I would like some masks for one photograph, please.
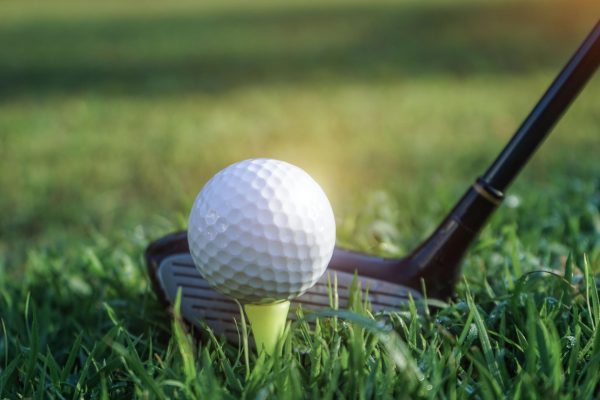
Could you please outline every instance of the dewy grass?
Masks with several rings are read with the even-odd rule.
[[[0,395],[4,398],[270,398],[483,398],[590,398],[598,395],[600,359],[600,304],[595,276],[598,270],[598,241],[591,241],[585,254],[596,254],[596,259],[574,253],[566,259],[555,258],[554,269],[542,269],[538,259],[546,257],[535,242],[521,242],[518,235],[502,235],[511,218],[502,214],[484,233],[467,258],[465,276],[454,302],[434,302],[428,313],[424,304],[411,301],[401,310],[373,316],[369,308],[368,289],[355,282],[348,311],[337,309],[334,276],[330,286],[331,309],[315,312],[297,309],[297,320],[287,327],[276,357],[255,354],[252,350],[246,358],[243,347],[235,347],[205,330],[193,333],[175,308],[167,314],[150,291],[140,255],[147,238],[132,236],[117,246],[105,237],[89,243],[73,243],[68,250],[48,247],[30,250],[22,281],[4,279],[0,288]],[[523,198],[524,203],[536,202],[544,211],[555,199]],[[597,235],[593,230],[586,233],[582,223],[574,235]],[[598,208],[587,208],[586,217],[597,218]],[[576,215],[565,203],[559,213]],[[524,274],[515,275],[517,261]],[[542,218],[536,222],[546,226],[550,222]],[[558,240],[552,234],[543,240]],[[522,226],[520,230],[538,229]]]
[[[0,285],[0,396],[7,398],[368,398],[590,398],[598,395],[600,358],[599,301],[596,281],[599,247],[597,226],[586,222],[599,219],[597,186],[564,183],[544,199],[533,194],[522,196],[523,207],[500,213],[482,234],[465,261],[465,273],[456,298],[451,303],[435,302],[429,313],[423,304],[412,302],[396,312],[373,316],[370,312],[367,287],[354,286],[349,310],[337,310],[335,276],[330,279],[330,309],[315,313],[297,309],[298,320],[286,330],[279,357],[256,356],[252,351],[246,359],[242,348],[233,347],[204,329],[197,337],[181,319],[176,306],[170,314],[164,311],[150,290],[140,255],[149,238],[144,232],[118,234],[113,238],[99,236],[70,244],[31,248],[20,279],[3,278]],[[568,250],[559,243],[572,243],[573,237],[584,239],[585,256]],[[573,221],[567,233],[554,224],[555,219]],[[531,207],[543,218],[529,218]],[[570,202],[557,201],[569,193]]]

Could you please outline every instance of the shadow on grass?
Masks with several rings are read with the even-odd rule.
[[[62,19],[36,21],[0,28],[0,98],[6,99],[17,95],[56,94],[82,91],[152,95],[198,91],[216,94],[242,86],[269,83],[300,83],[312,81],[361,80],[385,80],[436,74],[462,77],[474,74],[511,74],[550,68],[554,70],[563,63],[578,42],[592,25],[598,8],[593,0],[570,2],[416,5],[372,5],[293,10],[261,10],[212,14],[181,14],[158,17],[97,19],[86,21]]]

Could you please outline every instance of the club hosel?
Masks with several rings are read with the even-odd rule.
[[[436,230],[413,252],[407,257],[400,259],[384,258],[339,248],[336,249],[329,266],[335,270],[355,273],[357,265],[361,265],[361,276],[393,282],[413,288],[420,291],[424,280],[428,296],[436,298],[447,298],[452,295],[452,290],[460,271],[459,264],[468,248],[489,217],[500,203],[503,197],[502,193],[489,186],[482,179],[478,179],[468,190]]]
[[[462,259],[466,251],[490,216],[500,204],[503,198],[503,194],[488,185],[482,179],[478,179],[467,191],[453,209],[436,230],[432,234],[410,257],[414,270],[415,278],[411,286],[421,290],[421,280],[424,281],[428,296],[436,298],[449,298],[453,293],[453,287],[459,275],[460,269],[458,265]]]

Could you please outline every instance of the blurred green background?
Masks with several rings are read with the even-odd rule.
[[[0,261],[18,267],[32,246],[60,246],[101,233],[105,236],[140,233],[149,238],[185,225],[188,209],[204,182],[218,170],[237,160],[255,157],[274,157],[299,165],[318,179],[331,199],[339,222],[339,242],[363,248],[375,245],[356,231],[362,214],[374,213],[391,224],[384,229],[394,246],[379,250],[395,252],[419,240],[499,151],[600,15],[598,0],[490,1],[263,1],[36,2],[0,2]],[[596,188],[600,187],[600,80],[596,76],[516,183],[513,193],[526,193],[531,199],[574,181]]]

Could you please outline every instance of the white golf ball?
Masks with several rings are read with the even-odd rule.
[[[195,200],[189,220],[188,239],[190,250],[195,264],[201,274],[216,291],[245,303],[265,303],[297,297],[314,285],[324,272],[331,258],[335,244],[335,221],[331,206],[321,187],[303,170],[286,162],[270,159],[252,159],[236,163],[217,173],[203,188]]]

